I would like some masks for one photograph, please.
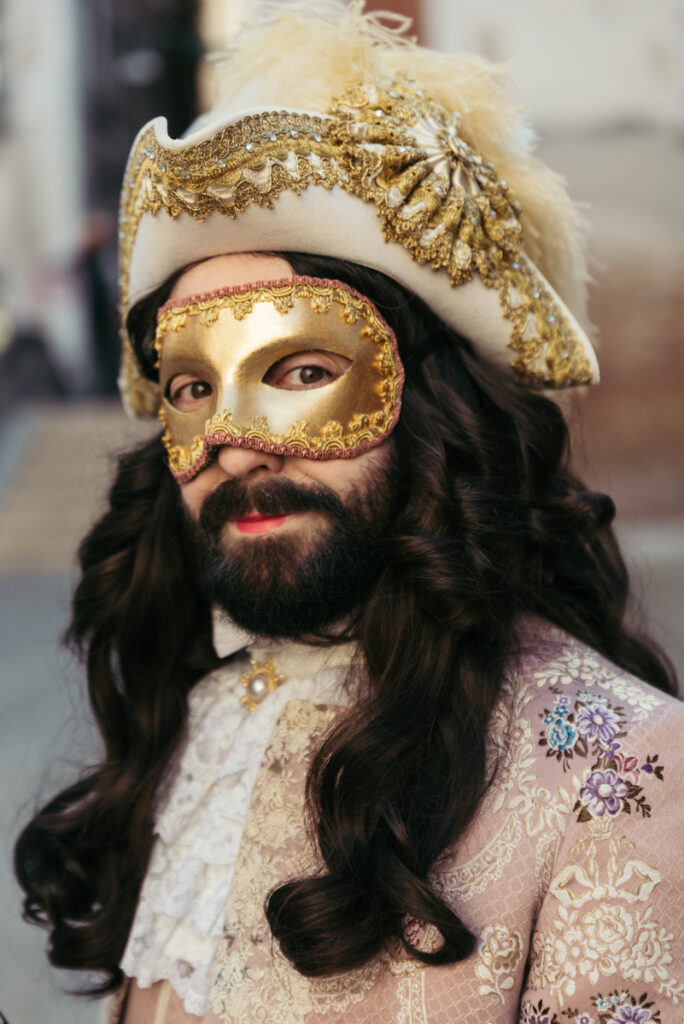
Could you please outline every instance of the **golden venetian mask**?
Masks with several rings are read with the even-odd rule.
[[[395,335],[369,299],[338,281],[295,276],[284,280],[230,288],[167,303],[159,312],[155,344],[158,353],[164,439],[173,473],[181,483],[193,478],[206,464],[215,448],[225,444],[314,459],[352,457],[382,443],[393,429],[399,415],[403,377]]]

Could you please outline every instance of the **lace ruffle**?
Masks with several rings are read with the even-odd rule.
[[[245,660],[219,670],[199,683],[189,697],[188,739],[159,794],[156,821],[156,839],[121,966],[143,989],[162,979],[169,979],[188,1012],[201,1016],[207,1011],[211,972],[252,789],[273,728],[285,705],[292,699],[313,699],[330,703],[344,703],[342,684],[346,676],[351,655],[346,649],[307,650],[303,656],[289,644],[287,650],[269,651],[279,666],[288,664],[287,680],[250,715],[239,700],[244,691],[239,676],[247,667]],[[299,661],[307,676],[296,678],[292,670],[292,661]],[[253,648],[250,653],[259,661],[263,654]]]

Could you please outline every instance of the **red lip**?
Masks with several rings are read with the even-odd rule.
[[[243,516],[235,520],[235,525],[240,532],[247,533],[261,533],[277,528],[285,522],[287,515],[277,515],[273,516],[257,514],[247,516]]]

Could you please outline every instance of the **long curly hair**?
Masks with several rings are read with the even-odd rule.
[[[434,964],[460,961],[472,951],[476,938],[430,884],[430,869],[443,851],[456,845],[473,818],[488,783],[485,755],[488,722],[516,643],[515,619],[529,613],[549,620],[662,691],[676,692],[672,667],[652,643],[631,634],[624,625],[629,579],[610,526],[615,511],[610,497],[588,491],[568,468],[568,430],[558,406],[541,394],[520,389],[450,329],[413,295],[379,272],[325,257],[280,252],[297,273],[341,279],[371,298],[396,331],[407,372],[402,412],[394,434],[402,486],[398,514],[383,546],[380,571],[348,627],[365,657],[366,672],[358,700],[329,733],[312,762],[307,783],[308,814],[325,869],[314,876],[284,882],[267,897],[266,913],[273,934],[294,966],[305,975],[327,975],[362,965],[393,941],[419,960]],[[154,796],[170,760],[184,740],[188,691],[217,661],[211,642],[210,609],[181,536],[179,496],[158,438],[121,457],[107,512],[80,546],[81,576],[67,638],[85,657],[93,713],[104,740],[104,760],[45,806],[19,836],[14,857],[27,919],[51,929],[50,959],[55,966],[102,971],[98,992],[113,990],[122,979],[119,968],[152,845]],[[131,313],[129,325],[146,372],[154,376],[150,345],[156,307],[168,296],[170,283]],[[407,916],[435,925],[443,941],[432,953],[414,947],[404,929]]]

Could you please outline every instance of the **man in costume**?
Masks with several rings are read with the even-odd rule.
[[[225,64],[220,102],[182,140],[169,139],[162,118],[143,128],[130,154],[121,205],[122,394],[132,413],[160,415],[164,435],[122,458],[107,513],[84,541],[70,637],[87,652],[92,705],[106,745],[103,762],[39,813],[19,840],[16,860],[29,916],[52,927],[52,962],[102,972],[102,991],[117,991],[111,1021],[441,1022],[679,1022],[684,1006],[681,941],[682,829],[675,827],[681,712],[665,662],[623,626],[627,579],[611,530],[612,501],[586,490],[567,468],[567,433],[559,407],[542,392],[598,381],[596,357],[582,325],[584,269],[576,216],[558,179],[529,155],[529,134],[492,68],[477,59],[431,54],[352,7],[316,3],[276,9],[243,36]]]

